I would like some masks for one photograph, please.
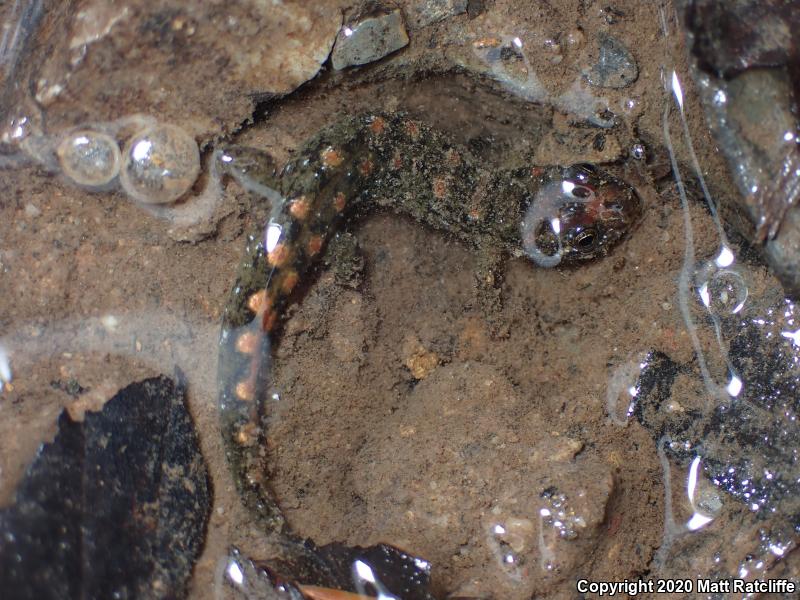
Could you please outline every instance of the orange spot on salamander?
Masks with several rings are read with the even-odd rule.
[[[344,192],[338,192],[335,196],[333,202],[334,207],[338,213],[345,209],[346,203],[346,198]]]
[[[289,209],[290,214],[295,218],[301,221],[304,221],[310,213],[311,205],[310,201],[303,195],[291,201]]]
[[[236,384],[235,389],[235,394],[238,399],[244,401],[249,402],[253,401],[255,394],[255,386],[249,381],[243,381]]]
[[[291,250],[285,243],[278,243],[267,255],[267,260],[270,265],[276,267],[282,267],[288,262],[291,256]]]
[[[413,139],[415,140],[419,137],[420,133],[420,129],[418,124],[413,121],[405,121],[404,125],[406,133]]]
[[[434,196],[438,199],[442,199],[446,197],[448,189],[448,185],[445,178],[434,178],[432,185],[432,189]]]
[[[534,166],[530,168],[530,173],[533,178],[538,178],[542,176],[545,172],[545,169],[541,167],[535,166]]]
[[[359,171],[362,176],[367,176],[373,172],[374,165],[371,159],[366,159],[360,163],[359,167]]]
[[[246,446],[250,446],[254,444],[258,441],[258,427],[253,423],[246,423],[236,432],[236,439],[239,444]]]
[[[238,336],[235,346],[237,351],[244,354],[253,354],[258,350],[260,338],[259,335],[251,331],[247,331]]]
[[[384,119],[379,116],[372,117],[372,121],[369,126],[370,131],[374,134],[377,135],[384,133],[386,127],[386,123]]]
[[[322,236],[316,236],[312,237],[309,241],[307,247],[307,252],[308,256],[315,256],[321,249],[323,244],[323,240]]]
[[[247,305],[250,310],[255,313],[258,313],[262,310],[268,309],[270,302],[266,295],[266,290],[261,290],[254,293],[248,298]]]
[[[498,47],[501,43],[500,39],[493,37],[483,37],[473,42],[473,47],[477,49],[481,49],[489,47],[491,48]]]
[[[321,152],[321,159],[324,166],[334,168],[340,166],[344,160],[343,155],[332,147],[329,147]]]
[[[281,283],[281,290],[286,294],[290,294],[298,282],[299,280],[299,276],[297,272],[292,270],[285,274]]]
[[[273,328],[277,320],[277,314],[273,311],[266,311],[263,316],[262,321],[262,330],[266,332],[270,332]]]

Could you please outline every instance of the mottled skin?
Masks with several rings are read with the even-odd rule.
[[[221,158],[223,170],[248,189],[272,200],[272,215],[264,230],[248,238],[245,259],[224,315],[220,345],[219,382],[221,419],[227,454],[241,497],[272,532],[284,529],[284,519],[269,492],[265,467],[262,420],[270,354],[269,333],[274,331],[300,279],[307,276],[329,237],[347,221],[381,206],[457,238],[478,251],[480,288],[493,289],[494,273],[502,255],[523,256],[533,243],[547,256],[560,247],[560,263],[571,264],[602,256],[628,232],[642,210],[637,194],[624,183],[585,164],[566,168],[533,166],[507,171],[492,171],[441,134],[401,114],[347,117],[316,135],[279,174],[268,156],[257,150],[239,147],[228,149]],[[520,223],[540,213],[548,218],[535,220],[536,227],[521,228]],[[560,221],[557,235],[549,224],[552,216]],[[558,202],[550,200],[554,189]]]

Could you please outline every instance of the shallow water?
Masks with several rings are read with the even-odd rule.
[[[475,294],[476,254],[466,245],[405,218],[378,211],[344,230],[289,310],[273,346],[262,453],[272,490],[292,530],[317,542],[391,543],[431,562],[436,594],[483,598],[572,597],[577,579],[613,581],[643,577],[720,578],[797,577],[796,422],[798,337],[793,305],[754,250],[717,217],[715,195],[733,191],[713,152],[670,12],[627,2],[613,24],[595,3],[579,17],[571,2],[556,3],[556,14],[512,9],[501,3],[467,25],[476,42],[459,50],[451,29],[438,40],[464,72],[395,79],[392,73],[325,77],[280,100],[226,140],[267,149],[281,165],[308,137],[343,114],[374,110],[402,110],[468,146],[489,170],[518,166],[530,154],[544,163],[609,162],[609,170],[635,187],[646,203],[642,220],[610,255],[577,268],[539,268],[520,256],[505,261],[497,311],[489,315]],[[12,503],[14,488],[39,443],[52,437],[62,405],[74,415],[99,408],[117,389],[142,376],[181,369],[189,380],[189,403],[214,482],[215,500],[205,552],[196,567],[191,597],[233,593],[214,581],[232,543],[254,558],[271,557],[274,546],[240,505],[224,456],[216,413],[218,328],[248,233],[264,228],[270,203],[213,171],[219,153],[205,149],[201,177],[178,207],[145,207],[131,200],[115,181],[92,190],[75,184],[63,170],[56,149],[66,130],[40,128],[6,162],[0,249],[0,504]],[[595,90],[566,65],[581,60],[584,46],[567,44],[579,23],[581,36],[610,29],[635,51],[640,77],[631,89]],[[84,125],[129,138],[143,121],[133,113],[82,119]],[[537,55],[538,45],[560,39],[559,61]],[[14,132],[27,105],[17,103],[6,131]],[[11,65],[13,44],[3,42],[0,64]],[[414,73],[412,59],[399,72]]]

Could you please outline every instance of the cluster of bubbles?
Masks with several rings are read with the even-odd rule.
[[[571,540],[577,538],[580,530],[585,529],[587,525],[585,519],[580,515],[571,507],[566,495],[556,491],[547,492],[543,495],[546,505],[540,509],[540,516],[542,520],[542,526],[552,529],[558,538]]]
[[[91,124],[71,129],[53,136],[31,134],[20,141],[19,146],[26,155],[49,170],[58,172],[75,185],[93,191],[107,191],[119,187],[132,199],[147,205],[162,205],[172,203],[182,197],[192,188],[200,173],[200,153],[196,141],[182,128],[142,115],[133,115],[111,122]]]
[[[587,526],[586,519],[576,512],[566,495],[555,489],[548,489],[541,496],[541,502],[535,517],[530,518],[510,515],[502,516],[503,511],[496,507],[492,510],[493,516],[488,528],[488,545],[493,552],[501,569],[514,581],[522,581],[532,576],[532,558],[538,555],[538,568],[543,574],[555,571],[558,567],[556,547],[560,541],[575,540]]]

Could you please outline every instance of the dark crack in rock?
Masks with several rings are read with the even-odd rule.
[[[0,512],[0,586],[6,599],[122,598],[184,598],[193,566],[203,544],[211,501],[210,479],[184,399],[185,387],[164,376],[135,383],[118,392],[99,413],[89,413],[83,422],[74,422],[64,410],[59,418],[59,431],[53,443],[43,445],[16,492],[16,503]]]

